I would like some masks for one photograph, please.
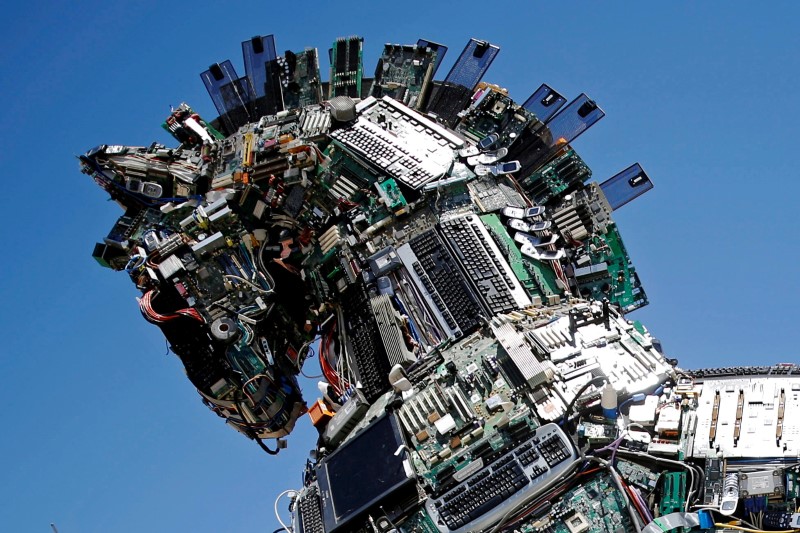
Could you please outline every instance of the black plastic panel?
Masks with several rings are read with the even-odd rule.
[[[643,169],[638,162],[603,182],[600,187],[605,195],[611,207],[615,210],[640,196],[653,188],[654,185]]]
[[[552,136],[553,145],[565,145],[573,141],[595,123],[606,115],[587,95],[582,93],[566,107],[560,112],[546,122]]]
[[[523,105],[524,108],[534,113],[540,121],[547,122],[563,105],[567,99],[546,84],[542,84],[526,101]]]
[[[271,61],[275,60],[277,57],[273,35],[261,36],[242,42],[242,49],[246,75],[253,87],[256,97],[262,97],[266,95],[267,79],[266,64]]]
[[[446,83],[465,87],[471,90],[475,87],[482,78],[499,52],[499,47],[485,41],[481,41],[473,38],[469,42],[450,71],[445,79]]]
[[[434,77],[440,65],[446,54],[448,47],[444,45],[423,39],[419,39],[416,46],[430,48],[436,52],[436,58],[434,64],[434,68],[433,75]]]
[[[234,132],[242,125],[255,118],[253,114],[253,103],[255,99],[254,91],[246,77],[239,78],[230,60],[226,60],[222,63],[212,65],[208,70],[201,73],[201,77],[212,100],[228,133]]]

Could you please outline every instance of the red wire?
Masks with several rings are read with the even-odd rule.
[[[172,314],[164,315],[155,311],[152,306],[152,300],[156,292],[154,288],[143,295],[139,302],[140,310],[148,321],[155,323],[161,323],[176,319],[180,316],[186,316],[202,323],[206,322],[195,308],[187,308],[178,310]]]
[[[648,520],[644,517],[647,515],[643,511],[637,497],[633,493],[631,489],[624,481],[620,480],[622,484],[629,496],[632,502],[637,510],[637,512],[644,522]]]
[[[341,379],[337,372],[330,365],[328,358],[328,352],[338,323],[334,321],[329,330],[324,337],[321,343],[319,353],[319,357],[321,369],[328,382],[330,383],[337,395],[343,394],[342,381],[346,389],[349,385],[347,382]]]
[[[319,352],[319,360],[321,369],[326,379],[334,389],[337,394],[340,394],[339,385],[338,380],[331,375],[332,371],[327,360],[327,354],[330,342],[330,333],[327,333],[322,339]],[[333,331],[333,325],[330,330]]]

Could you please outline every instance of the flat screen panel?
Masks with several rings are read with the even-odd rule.
[[[230,112],[236,110],[241,107],[246,107],[254,100],[252,90],[246,77],[242,77],[220,87],[220,93],[227,111]]]
[[[404,444],[395,416],[388,414],[377,420],[327,458],[322,465],[323,483],[327,485],[329,496],[332,502],[332,516],[330,516],[331,506],[325,505],[326,523],[326,530],[330,531],[342,525],[370,507],[378,504],[410,481],[404,465],[405,453],[395,454]]]

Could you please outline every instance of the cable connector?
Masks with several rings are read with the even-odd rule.
[[[713,516],[710,510],[706,509],[702,509],[698,511],[699,525],[701,529],[710,529],[714,527],[714,521]]]

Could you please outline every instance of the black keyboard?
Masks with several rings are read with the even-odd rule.
[[[318,490],[316,486],[312,486],[305,490],[298,502],[297,506],[299,517],[299,522],[302,528],[300,533],[325,533]]]
[[[454,259],[434,230],[430,230],[412,239],[408,244],[415,257],[401,256],[404,261],[408,260],[412,263],[406,266],[412,269],[455,338],[468,334],[479,326],[478,317],[480,310]]]
[[[486,228],[477,215],[469,214],[468,215],[444,221],[440,225],[441,231],[460,263],[467,273],[467,277],[475,289],[485,309],[492,315],[522,308],[531,304],[530,300]]]
[[[212,386],[221,379],[229,375],[230,369],[223,355],[216,353],[210,343],[206,344],[199,341],[191,341],[183,343],[172,343],[170,348],[181,360],[184,365],[187,376],[194,386],[206,394],[212,395]]]
[[[686,373],[691,376],[698,378],[715,378],[741,376],[780,375],[800,375],[800,366],[792,364],[781,364],[772,366],[755,366],[733,367],[710,368],[689,370]]]
[[[556,424],[550,423],[535,429],[534,436],[502,454],[492,453],[486,454],[472,461],[483,461],[483,467],[460,484],[437,499],[430,498],[426,504],[428,512],[442,533],[458,533],[481,530],[491,526],[522,501],[535,496],[544,484],[564,474],[577,457],[565,434]]]
[[[435,82],[431,100],[426,110],[426,112],[435,114],[442,122],[450,127],[454,127],[459,119],[458,113],[464,109],[468,104],[473,93],[472,89],[457,84],[446,82]]]
[[[360,280],[350,285],[344,292],[342,299],[342,308],[344,313],[348,338],[363,394],[370,403],[374,401],[390,388],[388,376],[390,369],[388,358],[378,328],[364,283]]]

